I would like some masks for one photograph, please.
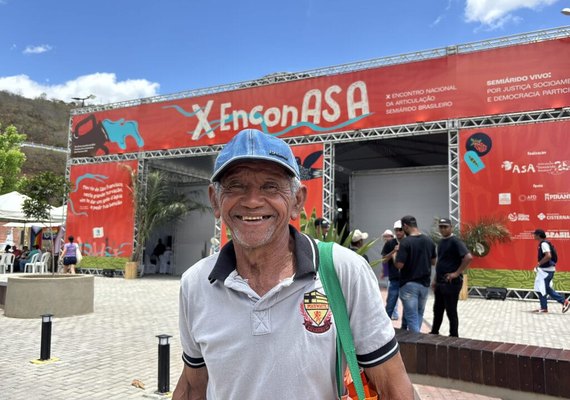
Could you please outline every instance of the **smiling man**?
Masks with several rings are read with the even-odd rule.
[[[240,132],[223,149],[216,160],[209,190],[210,199],[216,218],[221,218],[231,231],[232,240],[217,253],[199,261],[182,276],[180,298],[180,332],[185,366],[173,396],[173,400],[206,399],[231,399],[300,398],[329,399],[337,398],[335,374],[336,360],[336,328],[318,272],[318,249],[313,239],[297,231],[289,222],[299,218],[306,196],[306,188],[300,181],[298,166],[289,145],[277,138],[252,129]],[[334,263],[346,300],[358,361],[368,377],[385,399],[413,399],[413,390],[402,361],[392,325],[383,307],[377,281],[371,269],[363,259],[349,249],[336,245],[332,248]]]

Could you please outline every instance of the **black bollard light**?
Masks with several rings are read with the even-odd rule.
[[[159,338],[158,355],[158,393],[169,393],[169,379],[170,371],[169,373],[170,361],[170,347],[169,343],[172,336],[164,334],[155,336]]]
[[[53,314],[43,314],[42,317],[41,342],[40,360],[46,361],[50,359],[51,346],[51,334],[52,320]]]

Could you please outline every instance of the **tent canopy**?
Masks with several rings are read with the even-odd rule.
[[[14,191],[0,196],[0,220],[26,223],[26,225],[39,225],[43,222],[48,226],[50,221],[34,221],[26,217],[22,210],[23,202],[30,197]],[[66,211],[64,206],[59,207],[51,207],[50,213],[51,225],[60,225],[64,224]]]

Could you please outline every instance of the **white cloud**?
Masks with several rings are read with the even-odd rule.
[[[430,27],[434,27],[438,25],[444,20],[451,9],[453,4],[457,2],[459,0],[447,0],[447,3],[445,8],[442,14],[437,17],[430,25]]]
[[[490,29],[494,29],[499,28],[511,22],[516,23],[521,22],[521,18],[513,15],[512,13],[517,10],[523,8],[528,8],[534,10],[538,10],[545,6],[552,5],[559,0],[466,0],[465,17],[467,22],[477,22]]]
[[[42,84],[34,81],[26,75],[18,75],[6,77],[0,77],[0,90],[11,92],[27,98],[36,98],[45,94],[48,99],[57,99],[66,102],[73,102],[72,97],[86,97],[94,94],[94,99],[88,100],[86,104],[104,104],[155,96],[157,95],[160,85],[143,79],[129,79],[118,82],[115,73],[95,73],[82,76],[62,84]]]
[[[44,44],[43,45],[33,46],[28,46],[24,49],[23,54],[41,54],[47,52],[48,52],[53,49],[50,45]]]

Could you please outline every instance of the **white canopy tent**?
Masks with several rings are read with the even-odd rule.
[[[52,207],[50,211],[50,220],[40,221],[34,221],[26,217],[22,210],[23,202],[30,197],[14,191],[0,196],[0,221],[10,221],[9,224],[13,224],[17,223],[19,225],[4,225],[11,227],[36,226],[58,226],[64,224],[66,216],[66,207],[62,206],[58,207]]]

